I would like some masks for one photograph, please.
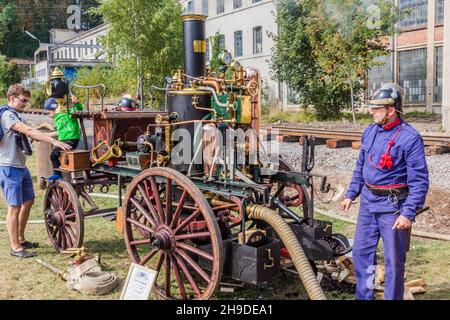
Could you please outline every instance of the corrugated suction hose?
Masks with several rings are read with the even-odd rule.
[[[286,247],[290,255],[296,269],[306,289],[309,296],[312,300],[326,300],[326,297],[305,254],[299,242],[294,233],[289,226],[277,212],[261,205],[249,205],[246,209],[247,215],[252,219],[263,220],[273,227]]]

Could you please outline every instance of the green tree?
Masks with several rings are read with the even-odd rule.
[[[20,77],[20,73],[18,67],[16,63],[7,63],[5,58],[4,56],[0,56],[0,95],[3,96],[5,95],[10,85],[18,83],[20,83],[21,78]]]
[[[99,0],[100,6],[94,11],[102,16],[110,24],[110,29],[104,41],[111,59],[119,66],[126,66],[127,72],[135,77],[149,76],[153,79],[157,79],[157,83],[161,84],[165,76],[170,74],[174,70],[182,65],[182,23],[181,18],[182,8],[178,0]]]
[[[361,93],[365,86],[365,71],[373,65],[375,57],[388,53],[386,38],[394,31],[392,27],[400,16],[397,10],[390,1],[380,0],[367,1],[359,0],[281,0],[278,6],[277,19],[280,31],[278,35],[270,35],[274,38],[275,44],[271,61],[271,66],[276,78],[286,83],[298,93],[297,102],[305,107],[314,106],[318,119],[335,118],[340,115],[341,110],[350,106],[354,107],[362,97]]]
[[[48,31],[53,28],[67,28],[67,20],[69,16],[67,9],[70,5],[75,4],[74,0],[0,0],[0,49],[1,53],[9,57],[31,58],[39,44],[23,32],[26,30],[38,37],[43,42],[49,42],[49,35]],[[84,13],[90,8],[98,5],[95,0],[85,0],[81,2],[82,14],[82,26],[86,28],[90,28],[94,27],[102,22],[100,18],[88,16]]]
[[[219,55],[222,51],[224,49],[220,47],[220,40],[221,36],[219,32],[217,32],[210,38],[211,46],[211,56],[209,64],[211,68],[211,70],[217,74],[219,74],[220,61],[219,60]]]

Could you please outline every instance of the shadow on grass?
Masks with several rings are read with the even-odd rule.
[[[93,239],[84,242],[83,246],[87,248],[92,252],[100,252],[104,255],[113,258],[124,258],[128,257],[128,253],[123,239]]]
[[[449,298],[450,286],[450,282],[441,282],[443,283],[436,284],[426,285],[425,289],[427,290],[426,294],[422,295],[417,295],[415,296],[417,300],[439,300],[437,299],[448,300]]]

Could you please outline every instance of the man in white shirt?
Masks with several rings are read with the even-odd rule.
[[[10,86],[7,93],[8,105],[0,107],[0,183],[8,208],[6,223],[10,241],[11,249],[10,254],[15,257],[26,258],[32,257],[35,255],[25,250],[37,247],[39,243],[33,243],[26,240],[25,235],[25,230],[29,215],[35,198],[33,185],[31,176],[26,164],[26,155],[29,154],[29,144],[28,137],[38,141],[47,142],[64,150],[71,149],[69,146],[37,130],[30,127],[23,122],[19,114],[28,105],[31,94],[28,89],[20,85],[16,84]]]

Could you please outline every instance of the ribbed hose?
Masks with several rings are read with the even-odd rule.
[[[309,296],[313,300],[326,300],[326,297],[305,254],[299,242],[294,233],[289,226],[278,213],[268,208],[261,205],[249,205],[246,209],[247,215],[252,219],[263,220],[273,227],[286,247],[296,268]]]

